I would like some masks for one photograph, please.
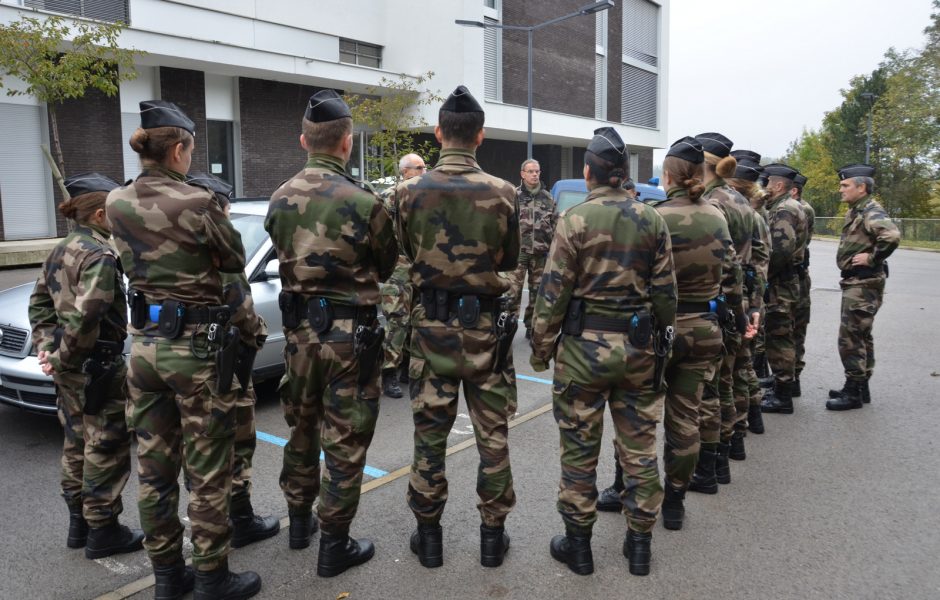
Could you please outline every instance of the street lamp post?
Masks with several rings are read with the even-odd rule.
[[[455,23],[462,26],[523,31],[527,32],[527,158],[532,158],[532,123],[533,101],[533,85],[532,81],[533,73],[532,63],[533,59],[533,36],[534,32],[545,27],[579,16],[594,14],[609,9],[614,6],[613,0],[602,0],[585,5],[571,13],[539,24],[528,26],[506,25],[465,20],[455,20]]]
[[[871,134],[872,136],[872,113],[875,94],[870,92],[865,92],[860,94],[860,98],[867,100],[869,103],[869,107],[867,125],[866,146],[865,163],[870,165]]]

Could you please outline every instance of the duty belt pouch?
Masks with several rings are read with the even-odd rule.
[[[109,388],[118,368],[118,363],[113,361],[106,367],[100,362],[91,358],[85,360],[82,366],[82,371],[88,376],[84,389],[85,402],[83,408],[83,413],[92,416],[98,415],[107,400]]]
[[[474,295],[462,295],[458,302],[458,309],[457,314],[459,323],[465,328],[475,328],[479,322],[480,314],[480,302],[478,297]]]
[[[888,262],[884,261],[882,264],[883,269],[885,276],[886,280],[889,276],[889,271]]]
[[[235,369],[235,375],[244,391],[248,390],[254,363],[258,351],[257,347],[239,341]]]
[[[583,299],[571,299],[568,306],[562,331],[565,335],[580,336],[584,329],[585,308]]]
[[[300,312],[297,308],[298,300],[297,294],[282,290],[277,297],[277,307],[281,309],[281,324],[288,329],[295,329],[300,323]]]
[[[447,290],[435,290],[434,313],[434,318],[439,321],[444,322],[449,321],[449,298]]]
[[[239,330],[233,326],[228,328],[223,336],[215,357],[217,378],[217,394],[225,394],[231,391],[238,356]]]
[[[148,319],[148,315],[149,311],[144,293],[135,290],[130,293],[130,321],[132,326],[137,329],[141,329],[145,327]]]
[[[174,300],[165,300],[162,304],[159,317],[158,326],[159,332],[165,337],[169,339],[175,339],[179,337],[182,332],[185,322],[184,315],[185,311],[185,307],[181,302]]]
[[[319,335],[321,335],[331,330],[333,325],[333,310],[329,301],[324,298],[313,298],[308,302],[307,309],[307,317],[312,329]]]
[[[496,337],[496,346],[494,354],[493,373],[502,373],[508,366],[508,357],[518,325],[515,313],[504,309],[498,315],[494,329]]]
[[[359,365],[359,373],[357,379],[357,383],[360,388],[364,388],[378,373],[383,355],[383,344],[385,337],[385,328],[376,325],[374,329],[364,326],[357,328],[355,339],[355,349]]]
[[[628,333],[628,339],[634,348],[641,349],[648,347],[652,337],[653,326],[652,325],[652,319],[649,313],[644,311],[635,313],[631,319],[630,326]]]

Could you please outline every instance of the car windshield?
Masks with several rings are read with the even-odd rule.
[[[260,215],[238,214],[234,212],[231,216],[232,223],[241,236],[245,251],[246,261],[250,262],[255,254],[259,249],[268,235],[264,228],[264,217]]]
[[[587,196],[587,192],[579,191],[563,191],[559,193],[557,201],[557,209],[559,213],[583,202]]]

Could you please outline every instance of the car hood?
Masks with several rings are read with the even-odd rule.
[[[29,304],[30,296],[34,288],[34,284],[28,283],[12,288],[0,292],[0,324],[8,325],[27,330],[31,330],[28,314],[28,310],[24,310]]]

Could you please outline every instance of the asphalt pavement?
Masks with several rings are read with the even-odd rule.
[[[264,579],[260,598],[404,598],[556,598],[627,597],[685,599],[825,598],[918,600],[940,598],[940,517],[937,513],[940,431],[940,331],[940,254],[899,249],[893,256],[885,301],[874,328],[878,362],[871,386],[873,402],[861,410],[835,414],[824,409],[827,390],[843,383],[836,343],[840,299],[833,241],[813,242],[813,309],[808,338],[807,364],[794,416],[765,415],[767,434],[747,436],[747,461],[732,464],[732,482],[716,496],[688,495],[686,526],[679,532],[654,529],[652,574],[644,578],[630,576],[621,549],[625,525],[622,515],[600,514],[594,533],[595,575],[578,577],[548,555],[548,541],[564,529],[554,506],[559,473],[557,429],[549,409],[551,372],[534,373],[528,365],[529,351],[520,331],[514,345],[520,408],[510,434],[511,457],[518,501],[506,524],[513,544],[501,569],[481,568],[475,486],[478,459],[463,401],[449,443],[450,496],[444,515],[445,566],[431,571],[422,568],[407,547],[414,521],[404,501],[412,450],[412,426],[408,400],[383,399],[375,439],[368,455],[369,472],[353,534],[372,538],[377,548],[374,560],[330,580],[315,576],[317,538],[307,551],[288,550],[285,531],[274,538],[231,552],[232,569],[256,569]],[[56,420],[0,406],[0,598],[152,598],[149,563],[144,552],[88,562],[80,551],[65,549],[66,509],[57,491],[61,430]],[[258,448],[255,456],[253,498],[257,512],[285,517],[287,511],[277,483],[286,428],[272,385],[263,385],[257,410]],[[133,473],[124,493],[123,523],[138,526],[136,477]],[[599,487],[609,486],[614,474],[609,421],[599,468]],[[0,271],[0,289],[36,278],[33,272]],[[185,517],[185,490],[180,514]]]

